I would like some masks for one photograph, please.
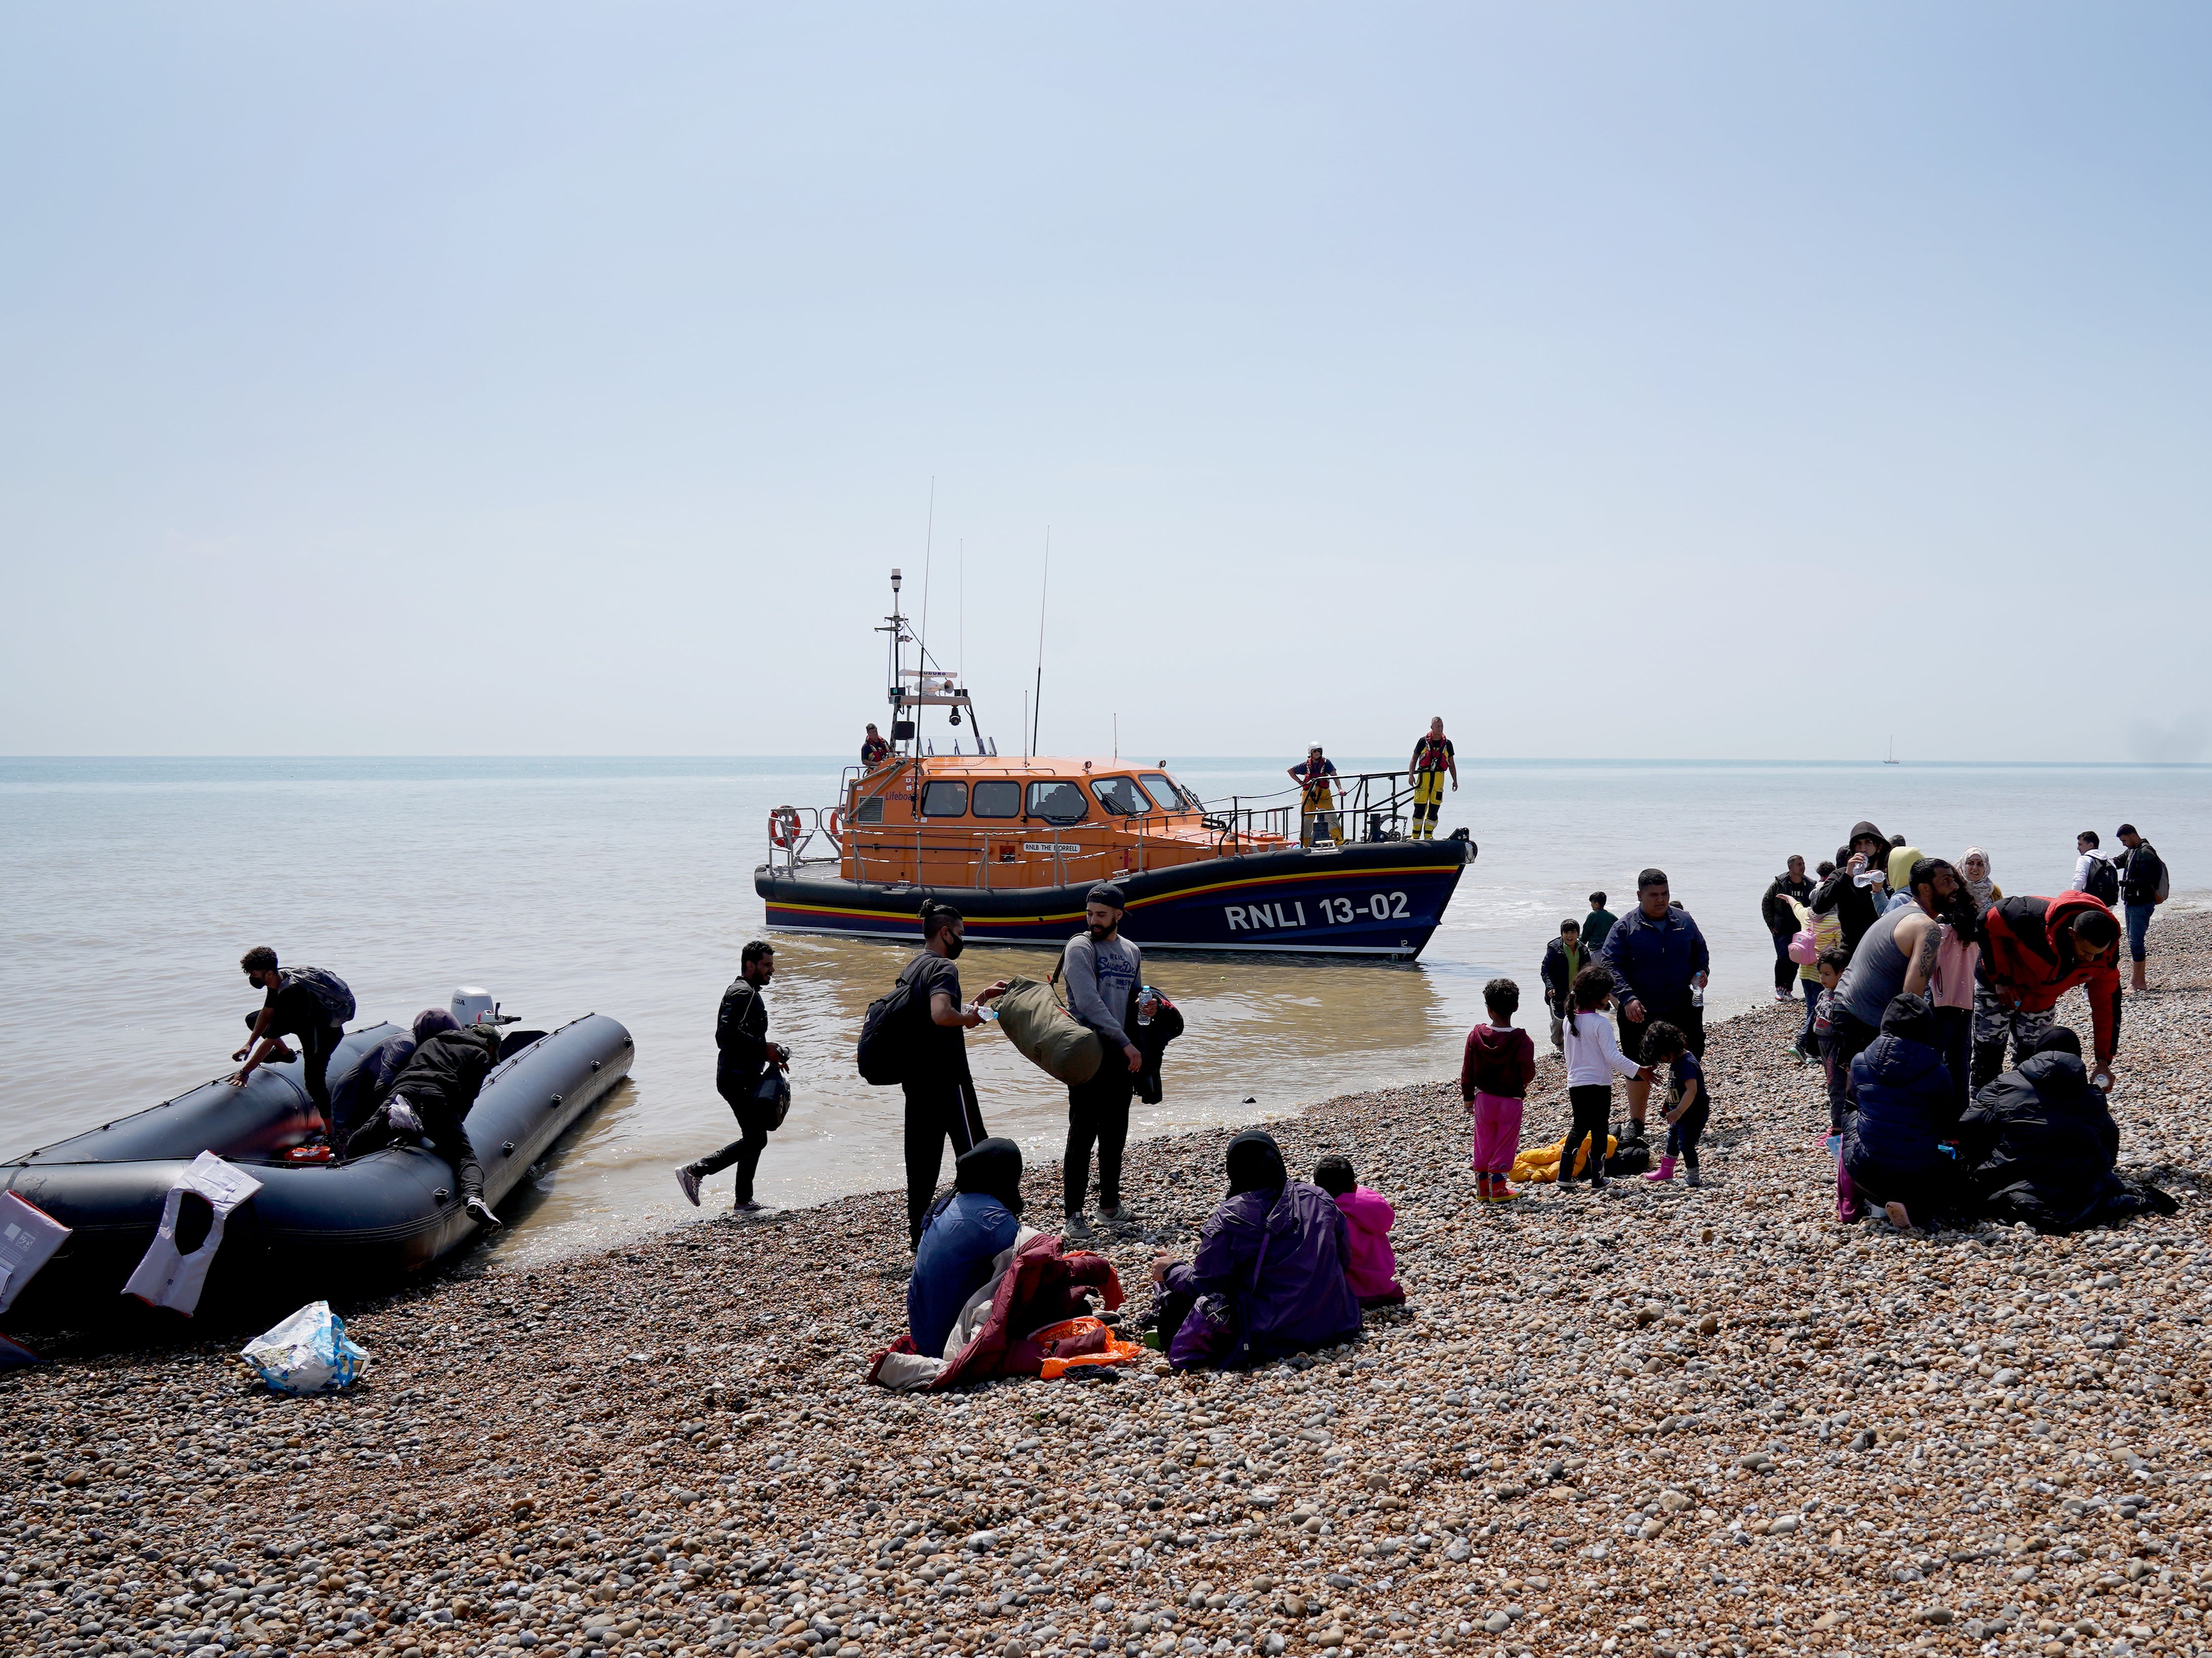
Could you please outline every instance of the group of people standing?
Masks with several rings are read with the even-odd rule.
[[[1407,838],[1417,840],[1436,839],[1446,782],[1454,793],[1460,788],[1455,745],[1446,735],[1441,716],[1432,717],[1427,730],[1415,741],[1405,774],[1412,794]],[[1310,745],[1305,759],[1287,768],[1287,774],[1299,784],[1300,844],[1340,844],[1345,836],[1337,798],[1339,771],[1319,741]]]
[[[964,948],[964,917],[952,905],[931,902],[921,912],[923,948],[902,967],[894,988],[902,1108],[909,1245],[918,1249],[949,1145],[956,1162],[989,1137],[966,1051],[964,1033],[984,1022],[1010,982],[998,979],[966,998],[957,964]],[[1102,881],[1087,893],[1085,930],[1066,942],[1054,978],[1065,982],[1069,1014],[1101,1039],[1106,1057],[1093,1077],[1068,1086],[1068,1133],[1063,1164],[1064,1232],[1078,1238],[1090,1234],[1085,1207],[1095,1153],[1102,1220],[1125,1223],[1134,1217],[1120,1192],[1122,1161],[1134,1088],[1148,1058],[1128,1024],[1142,998],[1142,952],[1120,933],[1127,903],[1120,887]],[[726,1167],[737,1171],[733,1208],[744,1214],[759,1210],[753,1179],[774,1121],[760,1089],[764,1076],[789,1067],[789,1050],[767,1040],[765,990],[775,972],[773,945],[757,939],[743,948],[739,978],[726,991],[717,1021],[717,1089],[736,1117],[740,1137],[715,1153],[678,1167],[675,1177],[686,1200],[697,1206],[701,1182]]]

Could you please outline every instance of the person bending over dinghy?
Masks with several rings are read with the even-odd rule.
[[[351,993],[336,975],[321,969],[280,969],[276,951],[264,945],[250,949],[240,960],[252,986],[266,993],[262,1009],[245,1017],[252,1031],[247,1044],[231,1057],[245,1064],[228,1081],[243,1088],[255,1069],[268,1062],[286,1063],[295,1056],[281,1039],[288,1034],[299,1038],[303,1064],[303,1083],[326,1133],[331,1125],[331,1104],[326,1081],[327,1065],[343,1033],[343,1020],[354,1011]]]
[[[345,1148],[349,1161],[414,1134],[427,1137],[436,1154],[453,1165],[465,1210],[486,1232],[502,1225],[483,1198],[483,1171],[463,1121],[498,1058],[498,1035],[480,1027],[460,1027],[446,1009],[426,1009],[413,1021],[417,1048],[393,1083],[390,1098]]]

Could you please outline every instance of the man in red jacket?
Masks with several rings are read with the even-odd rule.
[[[1976,989],[1972,1082],[1978,1089],[2002,1071],[2007,1033],[2024,1055],[2051,1024],[2058,998],[2078,984],[2085,989],[2093,1019],[2095,1060],[2091,1081],[2098,1088],[2110,1088],[2120,1020],[2121,987],[2117,965],[2122,924],[2104,903],[2084,892],[2069,892],[2055,898],[2021,897],[2001,899],[1984,914],[1986,941]]]

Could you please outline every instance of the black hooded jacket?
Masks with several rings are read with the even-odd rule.
[[[1960,1155],[1969,1200],[1978,1212],[1999,1222],[2024,1222],[2042,1232],[2064,1232],[2091,1224],[2104,1208],[2123,1194],[2114,1172],[2120,1136],[2103,1092],[2090,1084],[2082,1058],[2063,1050],[2040,1051],[1982,1088],[1959,1122]]]
[[[1858,887],[1848,868],[1848,858],[1814,889],[1808,906],[1815,914],[1836,913],[1841,926],[1844,949],[1855,953],[1859,942],[1888,903],[1887,887],[1878,889]],[[1844,845],[1847,851],[1861,839],[1872,838],[1884,847],[1878,867],[1887,869],[1888,840],[1872,822],[1863,820],[1854,826]]]
[[[391,1094],[404,1096],[417,1106],[449,1110],[458,1118],[465,1118],[498,1058],[499,1039],[495,1033],[474,1026],[435,1033],[420,1045],[392,1084]]]

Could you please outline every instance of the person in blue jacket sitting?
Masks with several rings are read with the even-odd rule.
[[[1954,1142],[1958,1132],[1955,1103],[1932,1006],[1925,997],[1901,992],[1887,1003],[1875,1041],[1850,1062],[1857,1108],[1846,1118],[1839,1168],[1838,1215],[1849,1218],[1863,1202],[1882,1206],[1893,1226],[1929,1225],[1956,1206],[1959,1167],[1947,1140]]]
[[[939,1201],[925,1219],[908,1295],[908,1330],[916,1351],[931,1357],[943,1357],[945,1343],[965,1303],[990,1278],[994,1258],[1016,1242],[1023,1203],[1020,1188],[1023,1165],[1019,1148],[1011,1140],[994,1137],[981,1141],[956,1161],[954,1194]]]

